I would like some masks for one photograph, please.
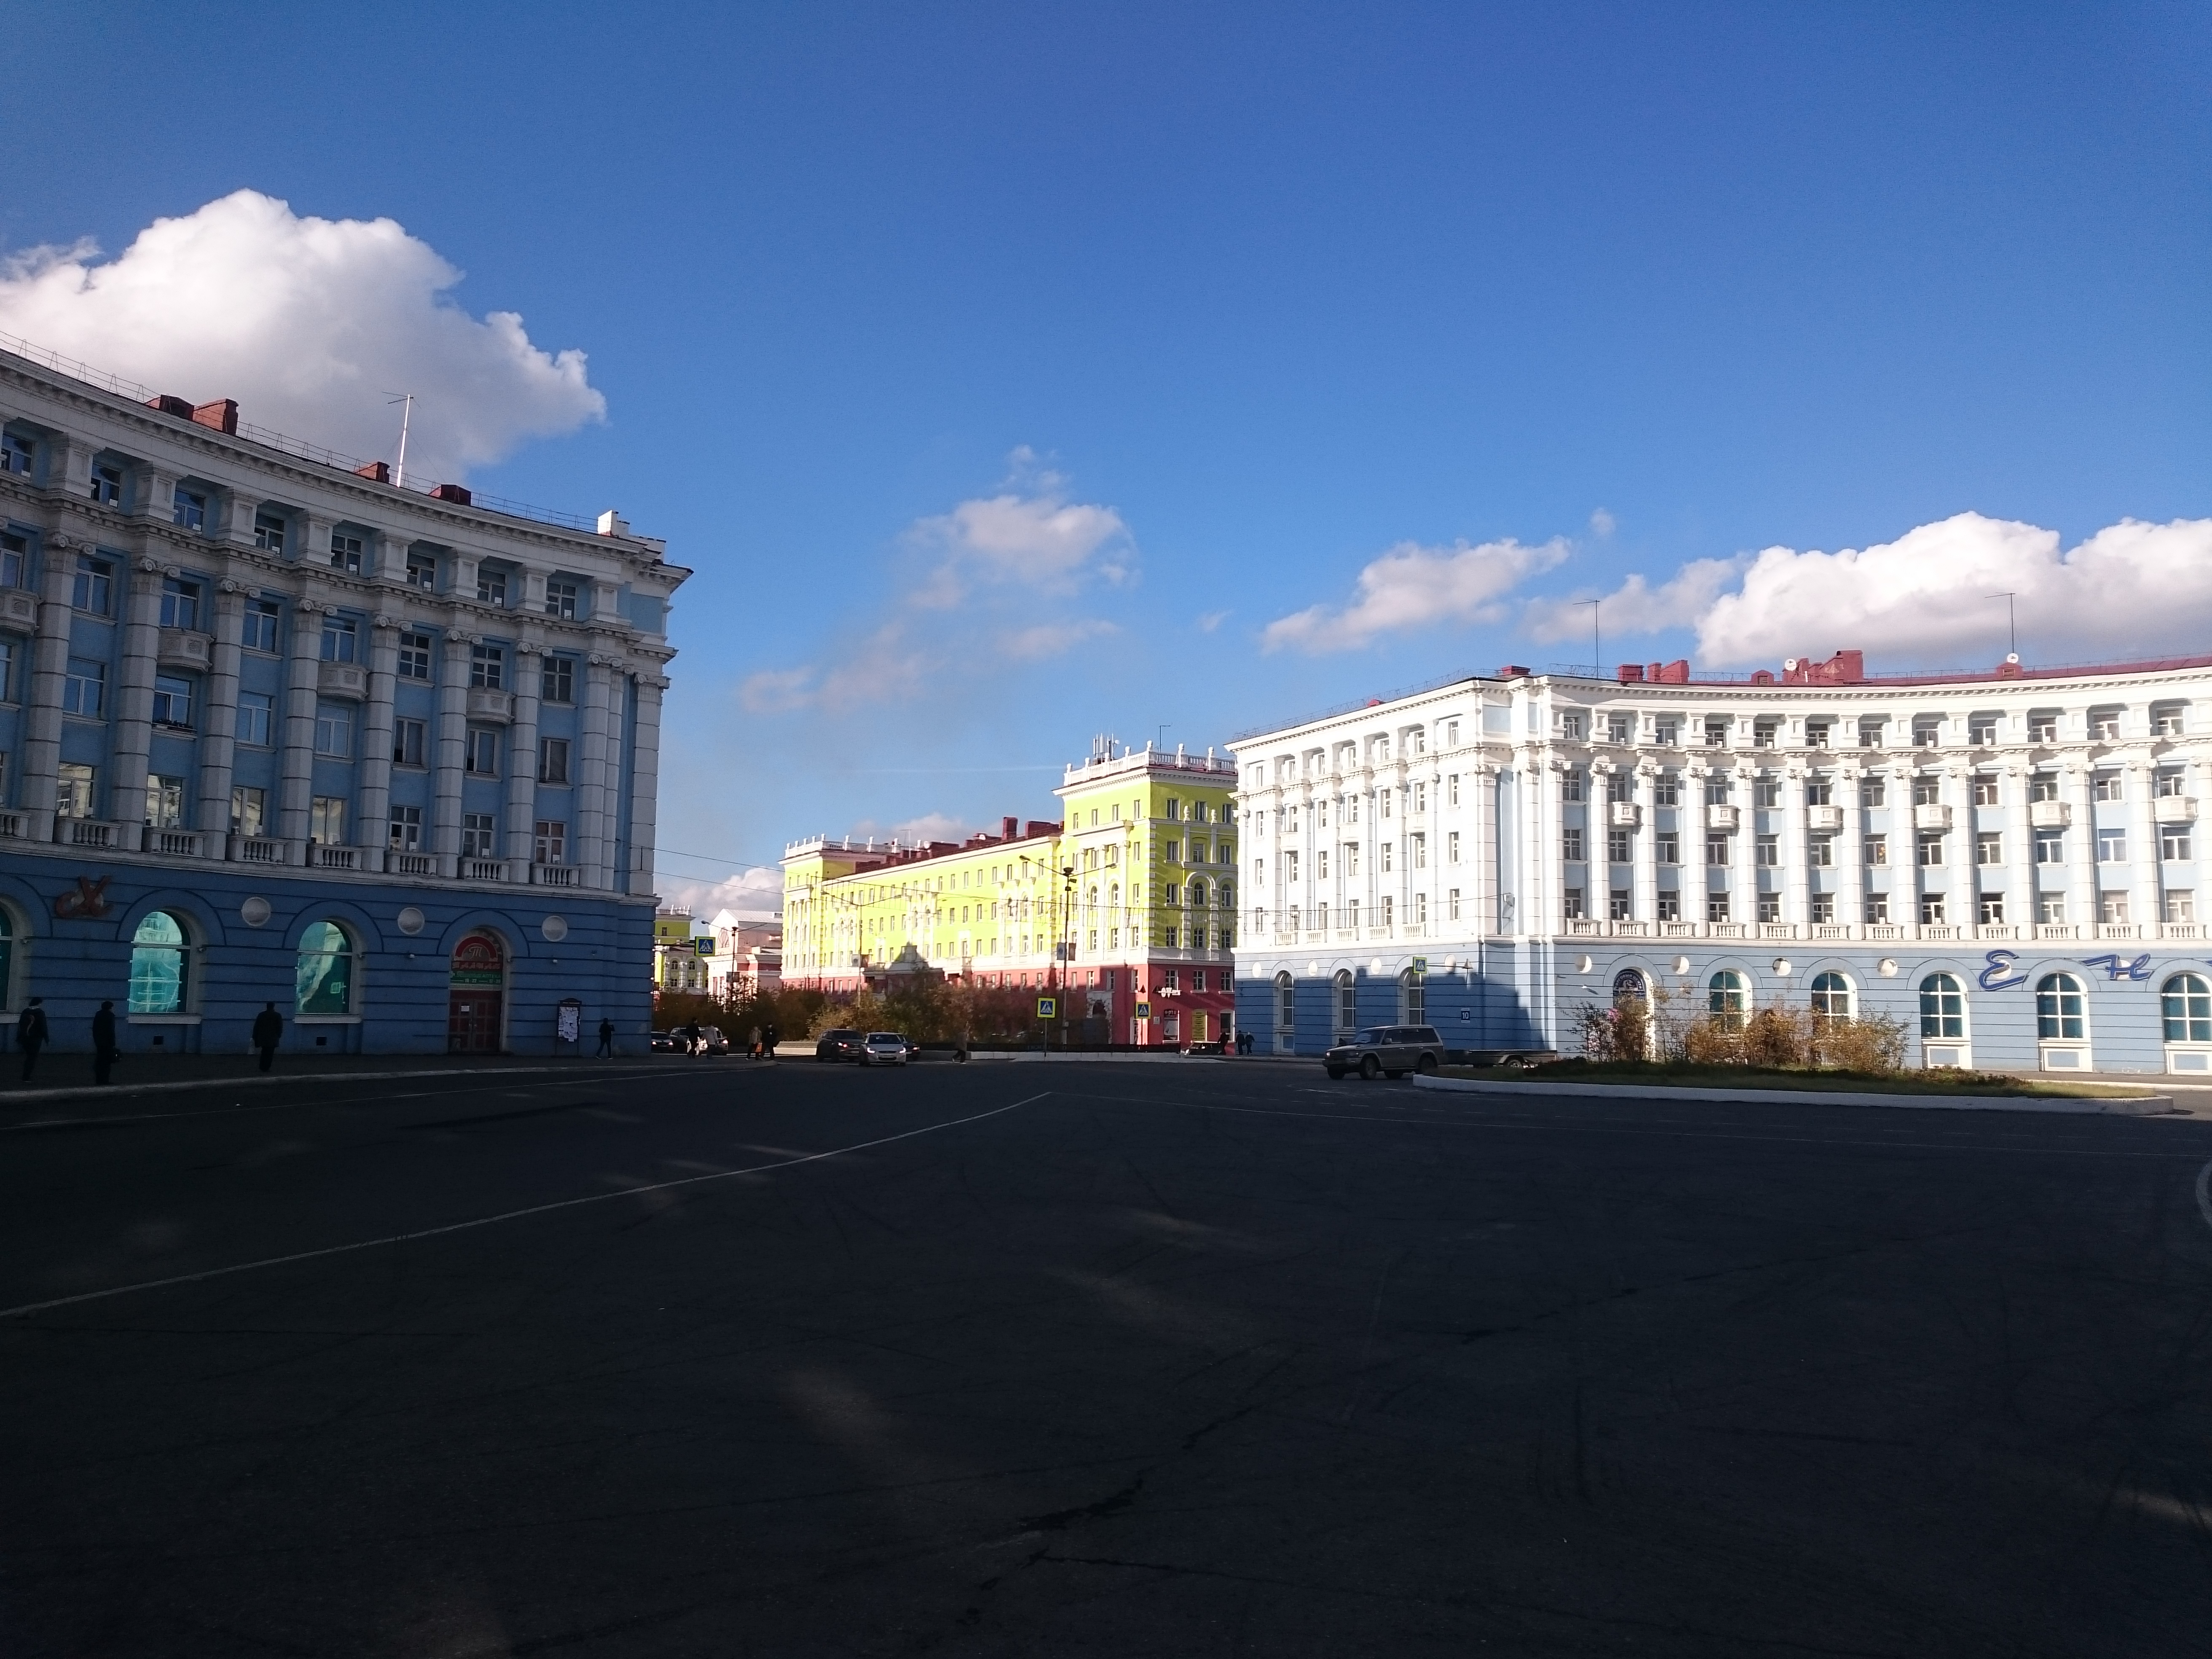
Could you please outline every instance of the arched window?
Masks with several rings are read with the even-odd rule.
[[[1295,1026],[1295,998],[1294,981],[1288,971],[1276,975],[1274,984],[1276,994],[1278,1030],[1286,1035],[1291,1032]]]
[[[1644,975],[1638,969],[1627,969],[1616,973],[1613,983],[1613,998],[1616,1005],[1625,999],[1649,1001],[1649,986]]]
[[[2086,1037],[2086,998],[2081,981],[2069,974],[2056,973],[2044,976],[2036,986],[2036,1003],[2039,1040],[2080,1041]]]
[[[1815,1019],[1847,1020],[1853,1017],[1853,991],[1848,979],[1839,972],[1824,971],[1814,976],[1810,988],[1811,1008]]]
[[[2166,980],[2160,992],[2166,1042],[2171,1042],[2212,1043],[2212,982],[2195,973],[2180,973]]]
[[[1401,1023],[1413,1025],[1426,1024],[1425,979],[1423,975],[1409,969],[1401,976]]]
[[[1936,972],[1925,976],[1919,986],[1921,1033],[1923,1038],[1963,1039],[1966,1035],[1964,989],[1959,979],[1949,973]]]
[[[311,924],[301,938],[295,964],[295,1011],[301,1015],[349,1014],[354,1012],[355,955],[351,939],[340,925],[326,921]]]
[[[186,937],[178,921],[167,913],[155,910],[143,918],[133,935],[127,1011],[131,1014],[172,1014],[184,1012],[186,990]]]
[[[1188,884],[1188,904],[1194,908],[1202,908],[1206,902],[1206,883],[1201,878],[1193,878]]]
[[[1743,1029],[1747,1019],[1748,997],[1746,978],[1741,971],[1723,969],[1713,974],[1709,981],[1709,1012],[1725,1030],[1736,1030]]]
[[[14,931],[11,923],[4,909],[0,909],[0,1004],[3,1004],[11,993],[12,985]]]
[[[1334,975],[1333,985],[1335,1030],[1340,1039],[1348,1038],[1357,1029],[1357,1004],[1353,975],[1348,970],[1340,970]]]

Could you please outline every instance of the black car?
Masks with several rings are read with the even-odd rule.
[[[1347,1072],[1357,1071],[1363,1078],[1371,1079],[1378,1075],[1396,1079],[1408,1072],[1433,1073],[1444,1060],[1444,1046],[1438,1032],[1430,1026],[1389,1026],[1363,1030],[1349,1042],[1331,1048],[1324,1056],[1324,1066],[1330,1079],[1342,1079]]]
[[[854,1029],[837,1028],[824,1032],[817,1040],[816,1056],[819,1061],[862,1061],[865,1054],[865,1033]]]

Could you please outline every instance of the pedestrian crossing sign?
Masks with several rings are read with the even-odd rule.
[[[1139,1001],[1136,1006],[1135,1017],[1139,1019],[1149,1019],[1151,1016],[1151,1005],[1149,1001]]]
[[[1049,1020],[1056,1017],[1057,1005],[1056,999],[1050,997],[1040,997],[1037,1002],[1038,1018],[1045,1020]]]

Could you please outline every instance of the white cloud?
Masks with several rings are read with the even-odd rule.
[[[1785,655],[1825,656],[1838,647],[1859,647],[1891,659],[1924,660],[2002,652],[2006,637],[2005,601],[1990,596],[2014,590],[2022,641],[2058,659],[2200,649],[2212,628],[2212,519],[2159,524],[2125,520],[2065,551],[2057,532],[1969,513],[1913,529],[1891,543],[1831,553],[1769,547],[1750,562],[1738,592],[1720,594],[1698,624],[1699,657],[1718,666],[1763,662]]]
[[[1024,447],[1013,452],[1006,487],[995,495],[963,500],[948,513],[920,520],[906,533],[909,544],[944,556],[913,601],[933,608],[947,608],[961,601],[974,586],[1016,585],[1065,592],[1089,574],[1118,586],[1134,575],[1134,548],[1125,522],[1111,507],[1069,501],[1065,477],[1041,465],[1034,452]]]
[[[1402,543],[1372,561],[1359,573],[1355,599],[1341,610],[1319,605],[1270,623],[1261,635],[1263,650],[1291,647],[1312,653],[1360,648],[1387,634],[1439,624],[1495,621],[1504,613],[1498,601],[1520,581],[1555,567],[1568,556],[1568,544],[1560,538],[1537,546],[1527,546],[1511,539],[1471,545],[1462,541],[1445,549]]]
[[[782,873],[780,867],[749,869],[738,875],[715,881],[675,875],[664,869],[656,872],[655,885],[663,903],[689,908],[695,918],[704,921],[723,909],[750,915],[781,915],[782,908]]]
[[[1601,507],[1594,510],[1590,515],[1589,524],[1592,534],[1600,539],[1609,538],[1617,528],[1617,521],[1610,512]]]
[[[1673,578],[1654,589],[1641,573],[1631,574],[1613,592],[1603,596],[1599,621],[1601,635],[1641,635],[1699,625],[1726,587],[1749,563],[1748,558],[1697,560],[1682,567]],[[1589,639],[1592,629],[1589,597],[1533,599],[1523,611],[1522,628],[1531,636],[1544,642],[1573,641]]]
[[[1231,613],[1228,609],[1203,613],[1197,620],[1197,626],[1201,632],[1209,634],[1215,633],[1222,623]]]
[[[963,820],[945,813],[932,812],[885,825],[871,819],[860,820],[849,833],[855,838],[872,837],[877,840],[896,839],[902,846],[912,846],[928,842],[960,842],[973,831]]]
[[[1114,623],[1095,618],[1063,623],[1038,624],[1003,635],[1001,642],[1007,655],[1020,661],[1040,661],[1061,655],[1088,640],[1115,635],[1121,631]]]
[[[235,398],[242,420],[364,459],[392,458],[399,425],[391,393],[416,393],[408,454],[409,473],[432,481],[459,481],[470,467],[498,460],[528,439],[565,433],[605,416],[605,398],[589,385],[581,351],[544,352],[530,342],[518,313],[497,311],[477,319],[447,297],[463,274],[392,219],[333,221],[295,216],[286,203],[244,189],[179,217],[156,219],[115,259],[100,263],[94,245],[30,249],[0,264],[0,331],[195,402]]]
[[[809,665],[790,669],[758,671],[745,678],[738,687],[739,705],[749,714],[781,714],[813,708],[838,714],[890,702],[921,690],[937,665],[927,654],[908,645],[902,623],[891,622],[878,628],[846,659],[827,669]]]

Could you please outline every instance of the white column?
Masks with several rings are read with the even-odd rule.
[[[2162,919],[2159,831],[2154,808],[2155,766],[2147,757],[2130,760],[2124,769],[2130,855],[2132,869],[2130,906],[2131,920],[2143,927],[2142,938],[2158,938],[2157,922]]]
[[[1631,775],[1632,798],[1638,808],[1638,823],[1631,850],[1633,856],[1632,883],[1632,903],[1634,918],[1650,926],[1656,936],[1657,915],[1656,806],[1656,768],[1650,761],[1639,762]]]
[[[660,715],[663,696],[668,682],[659,676],[642,673],[637,677],[636,735],[632,751],[631,866],[627,888],[632,893],[651,892],[654,878],[654,848],[657,829],[657,775]]]
[[[204,707],[197,828],[216,838],[210,844],[219,848],[229,830],[243,617],[246,597],[238,583],[226,580],[218,583],[213,603],[213,651]]]
[[[358,819],[353,841],[366,850],[363,868],[379,868],[389,841],[390,782],[393,756],[394,706],[399,617],[380,613],[373,618],[368,655],[368,697],[364,710]]]
[[[576,793],[578,819],[576,861],[585,871],[584,879],[596,886],[609,842],[607,790],[609,703],[611,666],[609,659],[595,653],[586,663],[586,685],[580,738],[579,784]]]
[[[1748,760],[1737,763],[1731,797],[1737,808],[1738,829],[1735,836],[1731,875],[1733,921],[1755,925],[1758,916],[1759,872],[1757,860],[1757,813],[1755,808],[1756,769],[1753,763]]]
[[[1864,857],[1865,823],[1863,787],[1864,779],[1861,767],[1853,763],[1837,768],[1832,797],[1841,807],[1841,828],[1838,833],[1835,921],[1850,929],[1850,939],[1863,939],[1867,876]]]
[[[1947,906],[1948,921],[1971,928],[1978,920],[1978,887],[1975,844],[1976,822],[1971,773],[1954,762],[1944,768],[1942,794],[1952,810],[1952,823],[1947,843],[1948,873]]]
[[[125,841],[144,824],[155,670],[158,645],[160,593],[165,568],[152,558],[140,558],[120,572],[128,585],[120,676],[112,708],[112,775],[109,787],[110,816],[123,825]]]
[[[25,716],[21,804],[30,817],[25,826],[27,836],[41,840],[50,836],[56,802],[63,693],[70,643],[71,588],[76,557],[93,550],[91,543],[74,535],[58,532],[45,538],[42,592]]]
[[[1891,885],[1891,921],[1917,927],[1923,882],[1918,859],[1918,828],[1914,799],[1915,773],[1908,764],[1900,763],[1891,772],[1887,792],[1891,801],[1893,875]]]
[[[466,706],[472,647],[479,636],[460,631],[448,631],[443,642],[436,738],[432,848],[439,860],[439,874],[450,878],[458,874],[466,732]]]
[[[2033,940],[2037,917],[2033,829],[2029,803],[2029,768],[2016,759],[2006,763],[2001,784],[2007,872],[2006,905],[2008,921],[2027,929],[2021,937]]]
[[[313,600],[301,600],[293,606],[289,667],[280,763],[278,835],[292,844],[303,859],[312,799],[313,738],[319,685],[321,616],[329,608]]]
[[[505,854],[513,872],[527,872],[533,849],[543,647],[526,640],[516,644],[513,723],[510,729],[509,764],[505,816]]]
[[[2062,793],[2069,803],[2070,821],[2068,830],[2068,921],[2083,931],[2076,933],[2077,938],[2094,938],[2094,925],[2098,919],[2097,895],[2096,829],[2090,793],[2090,773],[2085,762],[2078,758],[2069,761],[2062,769]]]
[[[1801,929],[1809,922],[1808,884],[1808,808],[1806,772],[1803,763],[1793,760],[1782,768],[1782,920],[1786,923]]]

